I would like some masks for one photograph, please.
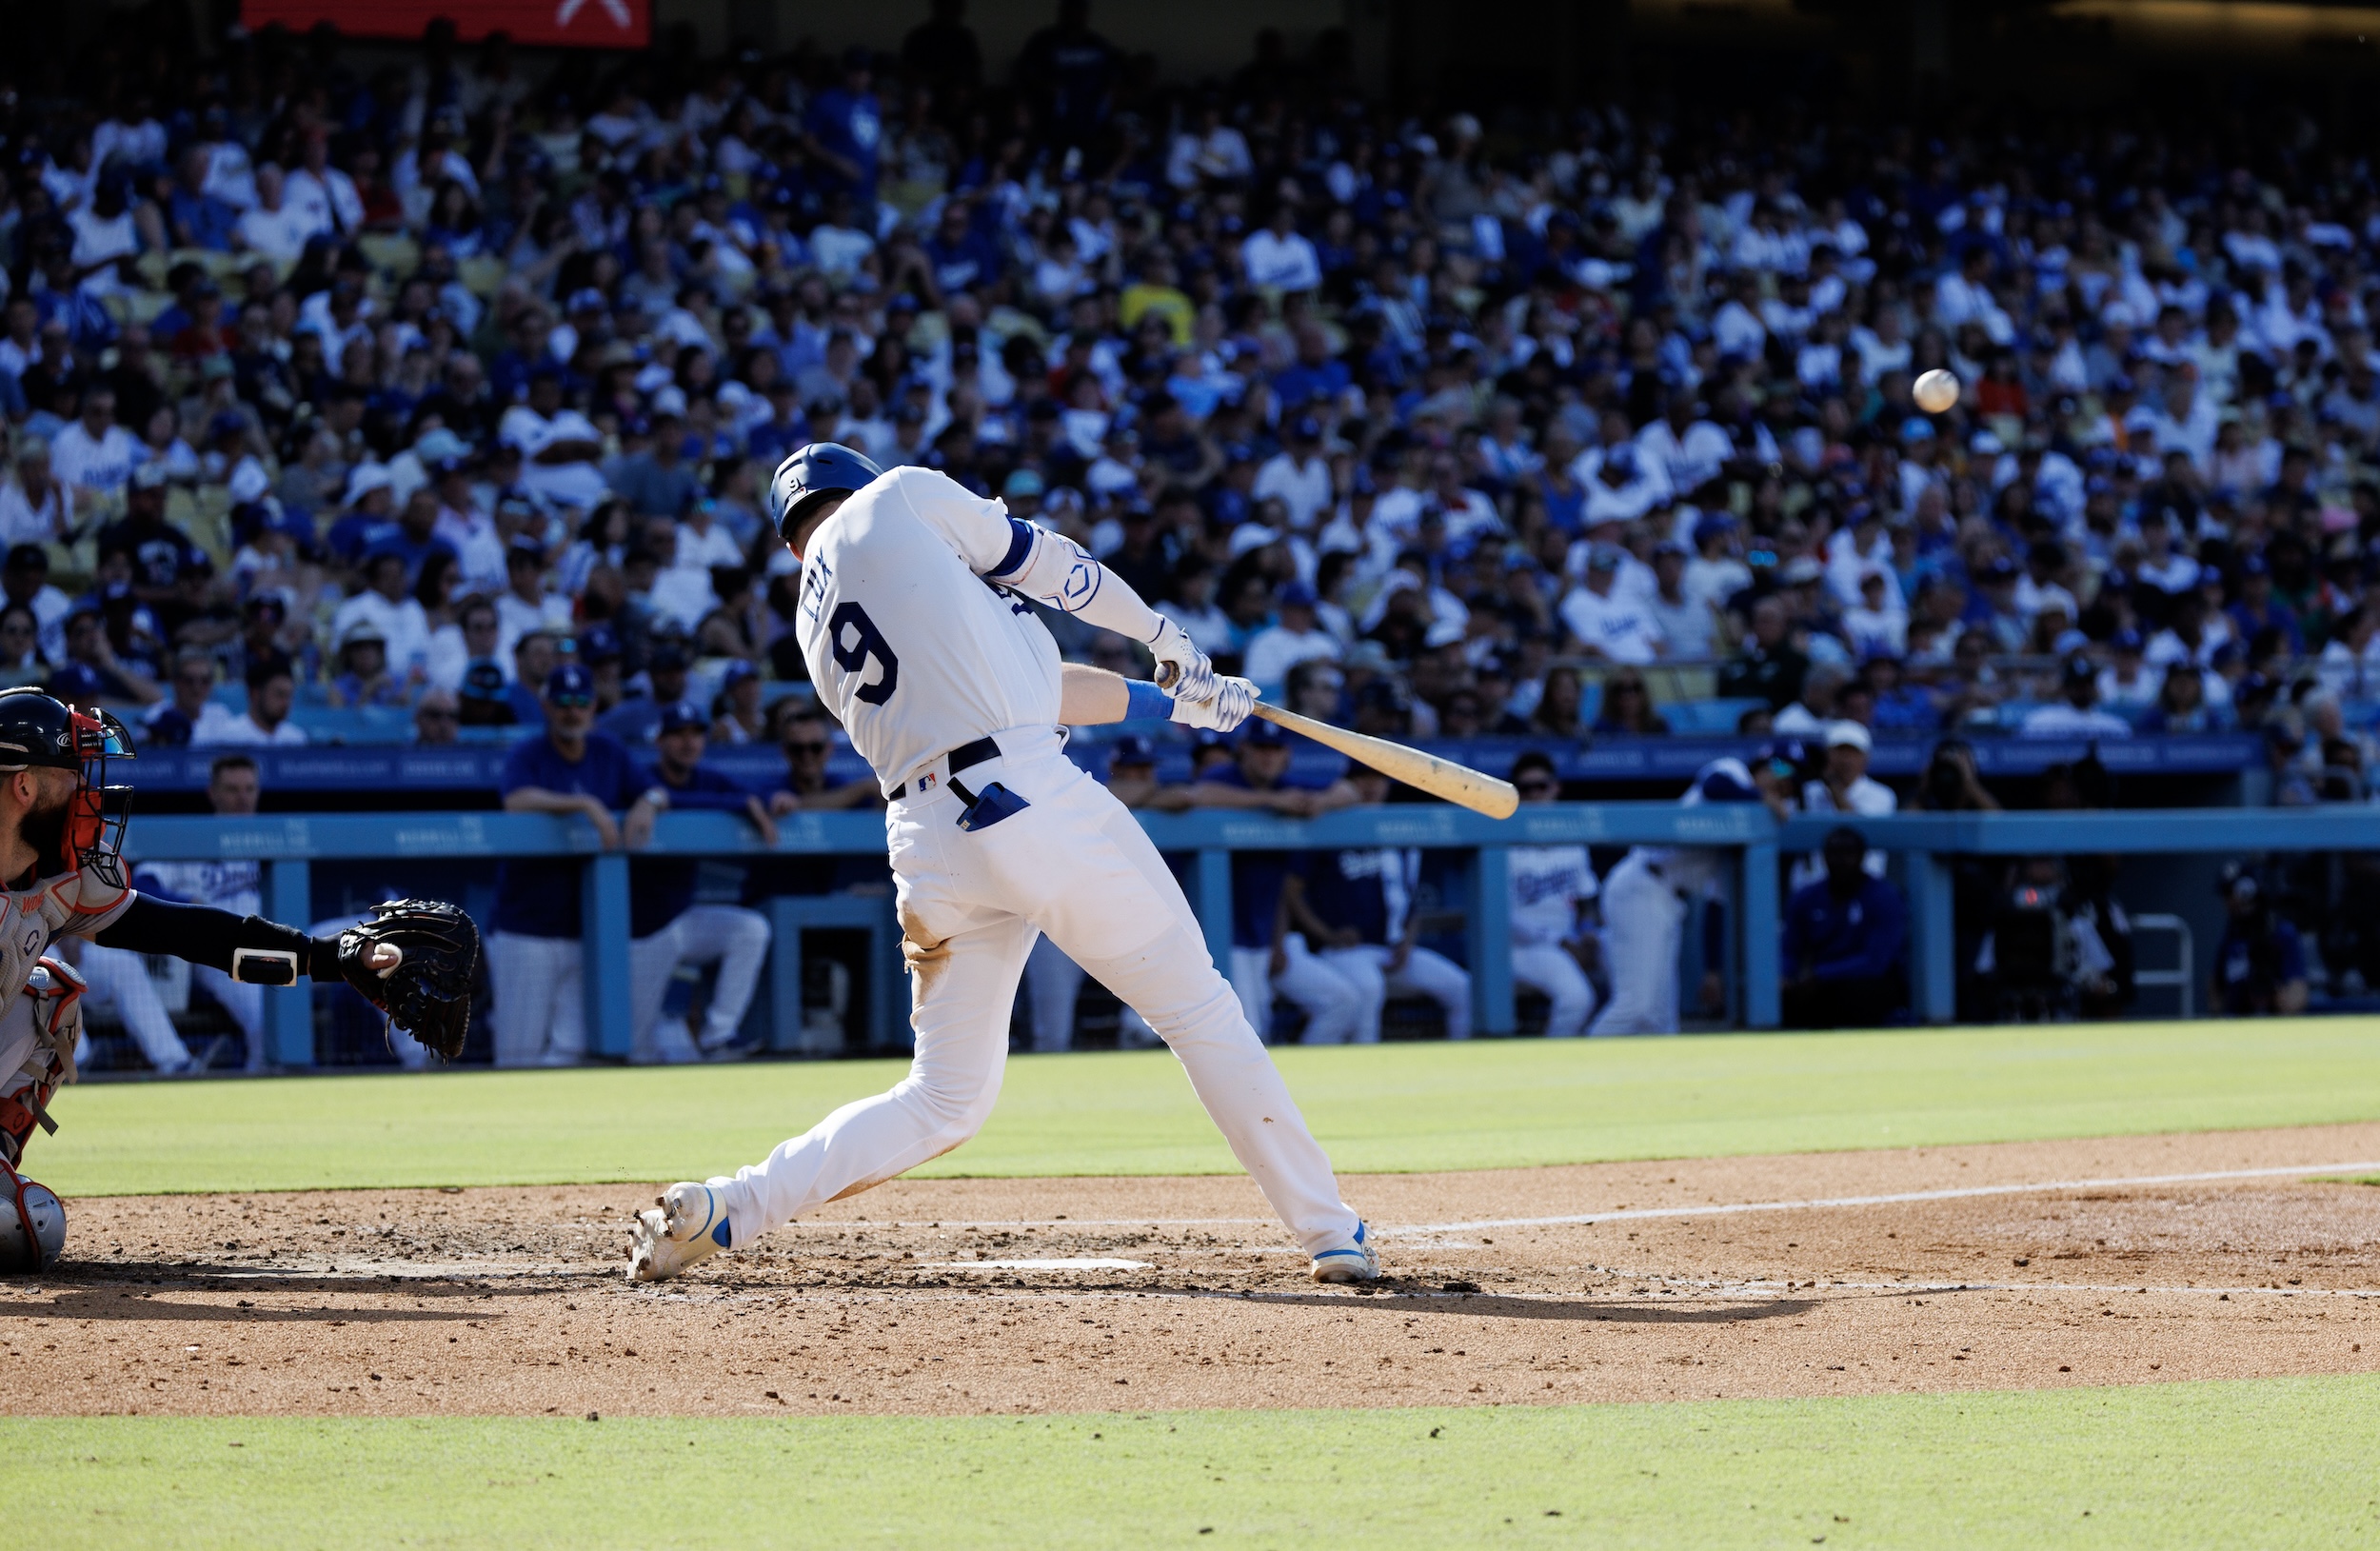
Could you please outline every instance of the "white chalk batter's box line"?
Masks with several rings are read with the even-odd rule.
[[[2350,1162],[2313,1164],[2204,1171],[2162,1175],[2033,1182],[1814,1199],[1602,1210],[1585,1213],[1411,1224],[1376,1224],[1373,1231],[1383,1238],[1508,1228],[1587,1225],[1612,1222],[1854,1208],[2011,1195],[2380,1171],[2380,1162]],[[957,1230],[998,1228],[1146,1228],[1262,1225],[1274,1220],[1259,1218],[1131,1219],[1088,1219],[891,1221],[879,1223],[841,1221],[814,1222],[798,1225],[817,1230],[866,1227]]]

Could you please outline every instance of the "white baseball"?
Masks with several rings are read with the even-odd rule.
[[[1956,376],[1947,369],[1936,368],[1925,372],[1917,378],[1913,388],[1913,398],[1919,408],[1929,413],[1943,413],[1957,404],[1961,387]]]

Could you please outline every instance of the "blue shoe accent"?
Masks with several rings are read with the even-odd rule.
[[[724,1215],[708,1237],[722,1249],[730,1247],[730,1224]]]

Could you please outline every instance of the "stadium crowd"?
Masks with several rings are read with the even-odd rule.
[[[74,698],[133,705],[161,743],[423,737],[537,720],[537,686],[565,660],[591,670],[600,710],[647,737],[681,673],[722,740],[763,737],[765,704],[803,672],[786,628],[791,560],[764,530],[758,491],[785,450],[818,438],[931,467],[1078,538],[1266,688],[1364,729],[1426,738],[1514,733],[1557,743],[1686,730],[2086,732],[2266,728],[2308,781],[2365,776],[2380,662],[2372,254],[2380,210],[2368,164],[2290,114],[2241,124],[1977,122],[1939,139],[1790,106],[1655,119],[1622,108],[1403,117],[1359,97],[1339,36],[1296,58],[1270,33],[1233,77],[1186,90],[1106,42],[1073,0],[1007,70],[982,60],[959,0],[936,0],[897,56],[804,46],[784,58],[516,57],[502,38],[462,49],[442,25],[409,51],[265,30],[196,62],[114,32],[43,90],[0,98],[0,404],[7,411],[0,654]],[[1966,385],[1953,412],[1916,413],[1911,377],[1938,365]],[[1074,631],[1071,654],[1130,659]]]
[[[1744,773],[1778,804],[1850,813],[1992,805],[1961,738],[2259,732],[2278,802],[2369,800],[2380,671],[2380,402],[2370,341],[2380,204],[2369,163],[2307,118],[1970,118],[1933,134],[1794,102],[1398,113],[1361,96],[1340,33],[1297,56],[1272,32],[1230,78],[1184,88],[1106,41],[1075,0],[1010,65],[983,59],[959,0],[935,0],[899,51],[518,56],[501,36],[466,49],[442,23],[411,49],[264,30],[196,60],[128,28],[0,95],[0,654],[18,677],[124,708],[155,745],[518,739],[516,766],[600,729],[671,771],[671,739],[781,744],[795,764],[782,792],[714,794],[729,810],[872,803],[873,785],[825,781],[831,729],[811,706],[789,626],[797,577],[761,510],[768,472],[813,439],[931,467],[1083,542],[1214,654],[1298,709],[1390,737],[1515,739],[1535,751],[1691,731],[1769,741]],[[1417,946],[1404,862],[1263,884],[1235,979],[1364,1039],[1399,985],[1466,1017],[1458,966]],[[1796,1006],[1873,1008],[1879,911],[1845,841],[1798,873],[1788,969],[1839,962],[1861,984]],[[1536,972],[1557,1024],[1587,1017],[1586,857],[1546,857]],[[1297,810],[1325,794],[1267,786],[1212,749],[1197,800]],[[1866,773],[1876,737],[1951,738],[1901,793]],[[2002,951],[1987,928],[2025,879],[1997,878],[1962,918],[1962,969]],[[1068,655],[1140,674],[1135,647],[1049,615]],[[2043,879],[2067,917],[2110,909],[2103,880]],[[1918,413],[1910,385],[1939,367],[1964,386],[1947,413]],[[2051,805],[2092,805],[2090,761],[2053,770]],[[1533,801],[1559,796],[1558,762],[1522,760]],[[2112,983],[2068,973],[2068,1011]]]

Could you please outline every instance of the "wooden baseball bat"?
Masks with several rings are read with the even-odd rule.
[[[1259,701],[1253,714],[1331,747],[1403,784],[1498,820],[1512,817],[1518,804],[1517,791],[1510,783],[1398,743],[1348,730]]]

